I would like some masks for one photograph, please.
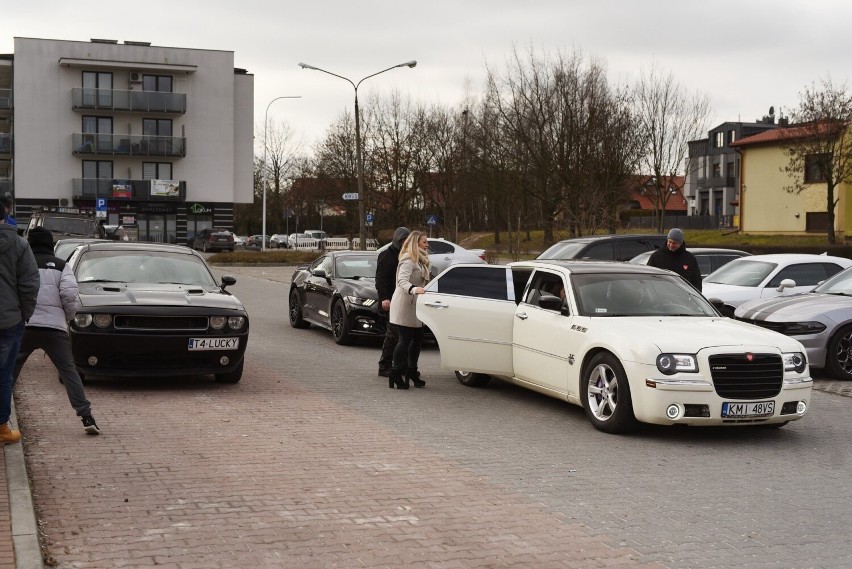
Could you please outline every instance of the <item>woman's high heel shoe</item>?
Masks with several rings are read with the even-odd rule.
[[[389,388],[405,389],[409,389],[409,386],[407,380],[403,378],[401,370],[391,370],[389,377]]]
[[[420,378],[420,373],[416,370],[406,370],[405,375],[406,381],[411,381],[416,388],[421,388],[425,387],[426,382]]]

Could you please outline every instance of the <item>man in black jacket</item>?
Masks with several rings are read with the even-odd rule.
[[[401,245],[410,234],[410,230],[405,227],[398,227],[394,233],[390,246],[378,255],[376,274],[375,280],[380,302],[380,308],[385,314],[387,324],[386,333],[380,358],[378,375],[388,377],[392,366],[393,352],[398,342],[398,334],[394,325],[390,324],[389,319],[390,302],[396,287],[396,274],[399,261],[399,256]]]
[[[702,288],[702,279],[700,269],[697,261],[693,254],[687,251],[683,231],[678,228],[673,228],[668,232],[666,247],[658,249],[649,258],[648,265],[673,271],[689,282],[700,292]]]

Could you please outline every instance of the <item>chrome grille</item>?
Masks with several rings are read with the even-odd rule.
[[[114,318],[114,327],[119,330],[130,330],[151,331],[155,330],[178,331],[206,331],[208,328],[208,318],[205,316],[159,316],[137,315],[116,315]]]
[[[776,396],[781,390],[783,379],[783,363],[781,357],[775,354],[751,354],[751,360],[744,354],[726,354],[710,356],[709,362],[716,393],[721,397],[733,399],[762,399]]]

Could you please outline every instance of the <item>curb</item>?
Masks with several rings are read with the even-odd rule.
[[[20,443],[4,445],[5,459],[11,518],[12,535],[15,557],[16,569],[44,569],[44,567],[38,535],[38,528],[24,456],[23,439]],[[13,401],[11,419],[15,425],[19,425],[17,418],[15,406]]]

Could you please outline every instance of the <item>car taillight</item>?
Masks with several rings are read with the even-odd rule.
[[[481,259],[484,261],[486,261],[486,255],[484,252],[480,254],[479,257]]]

